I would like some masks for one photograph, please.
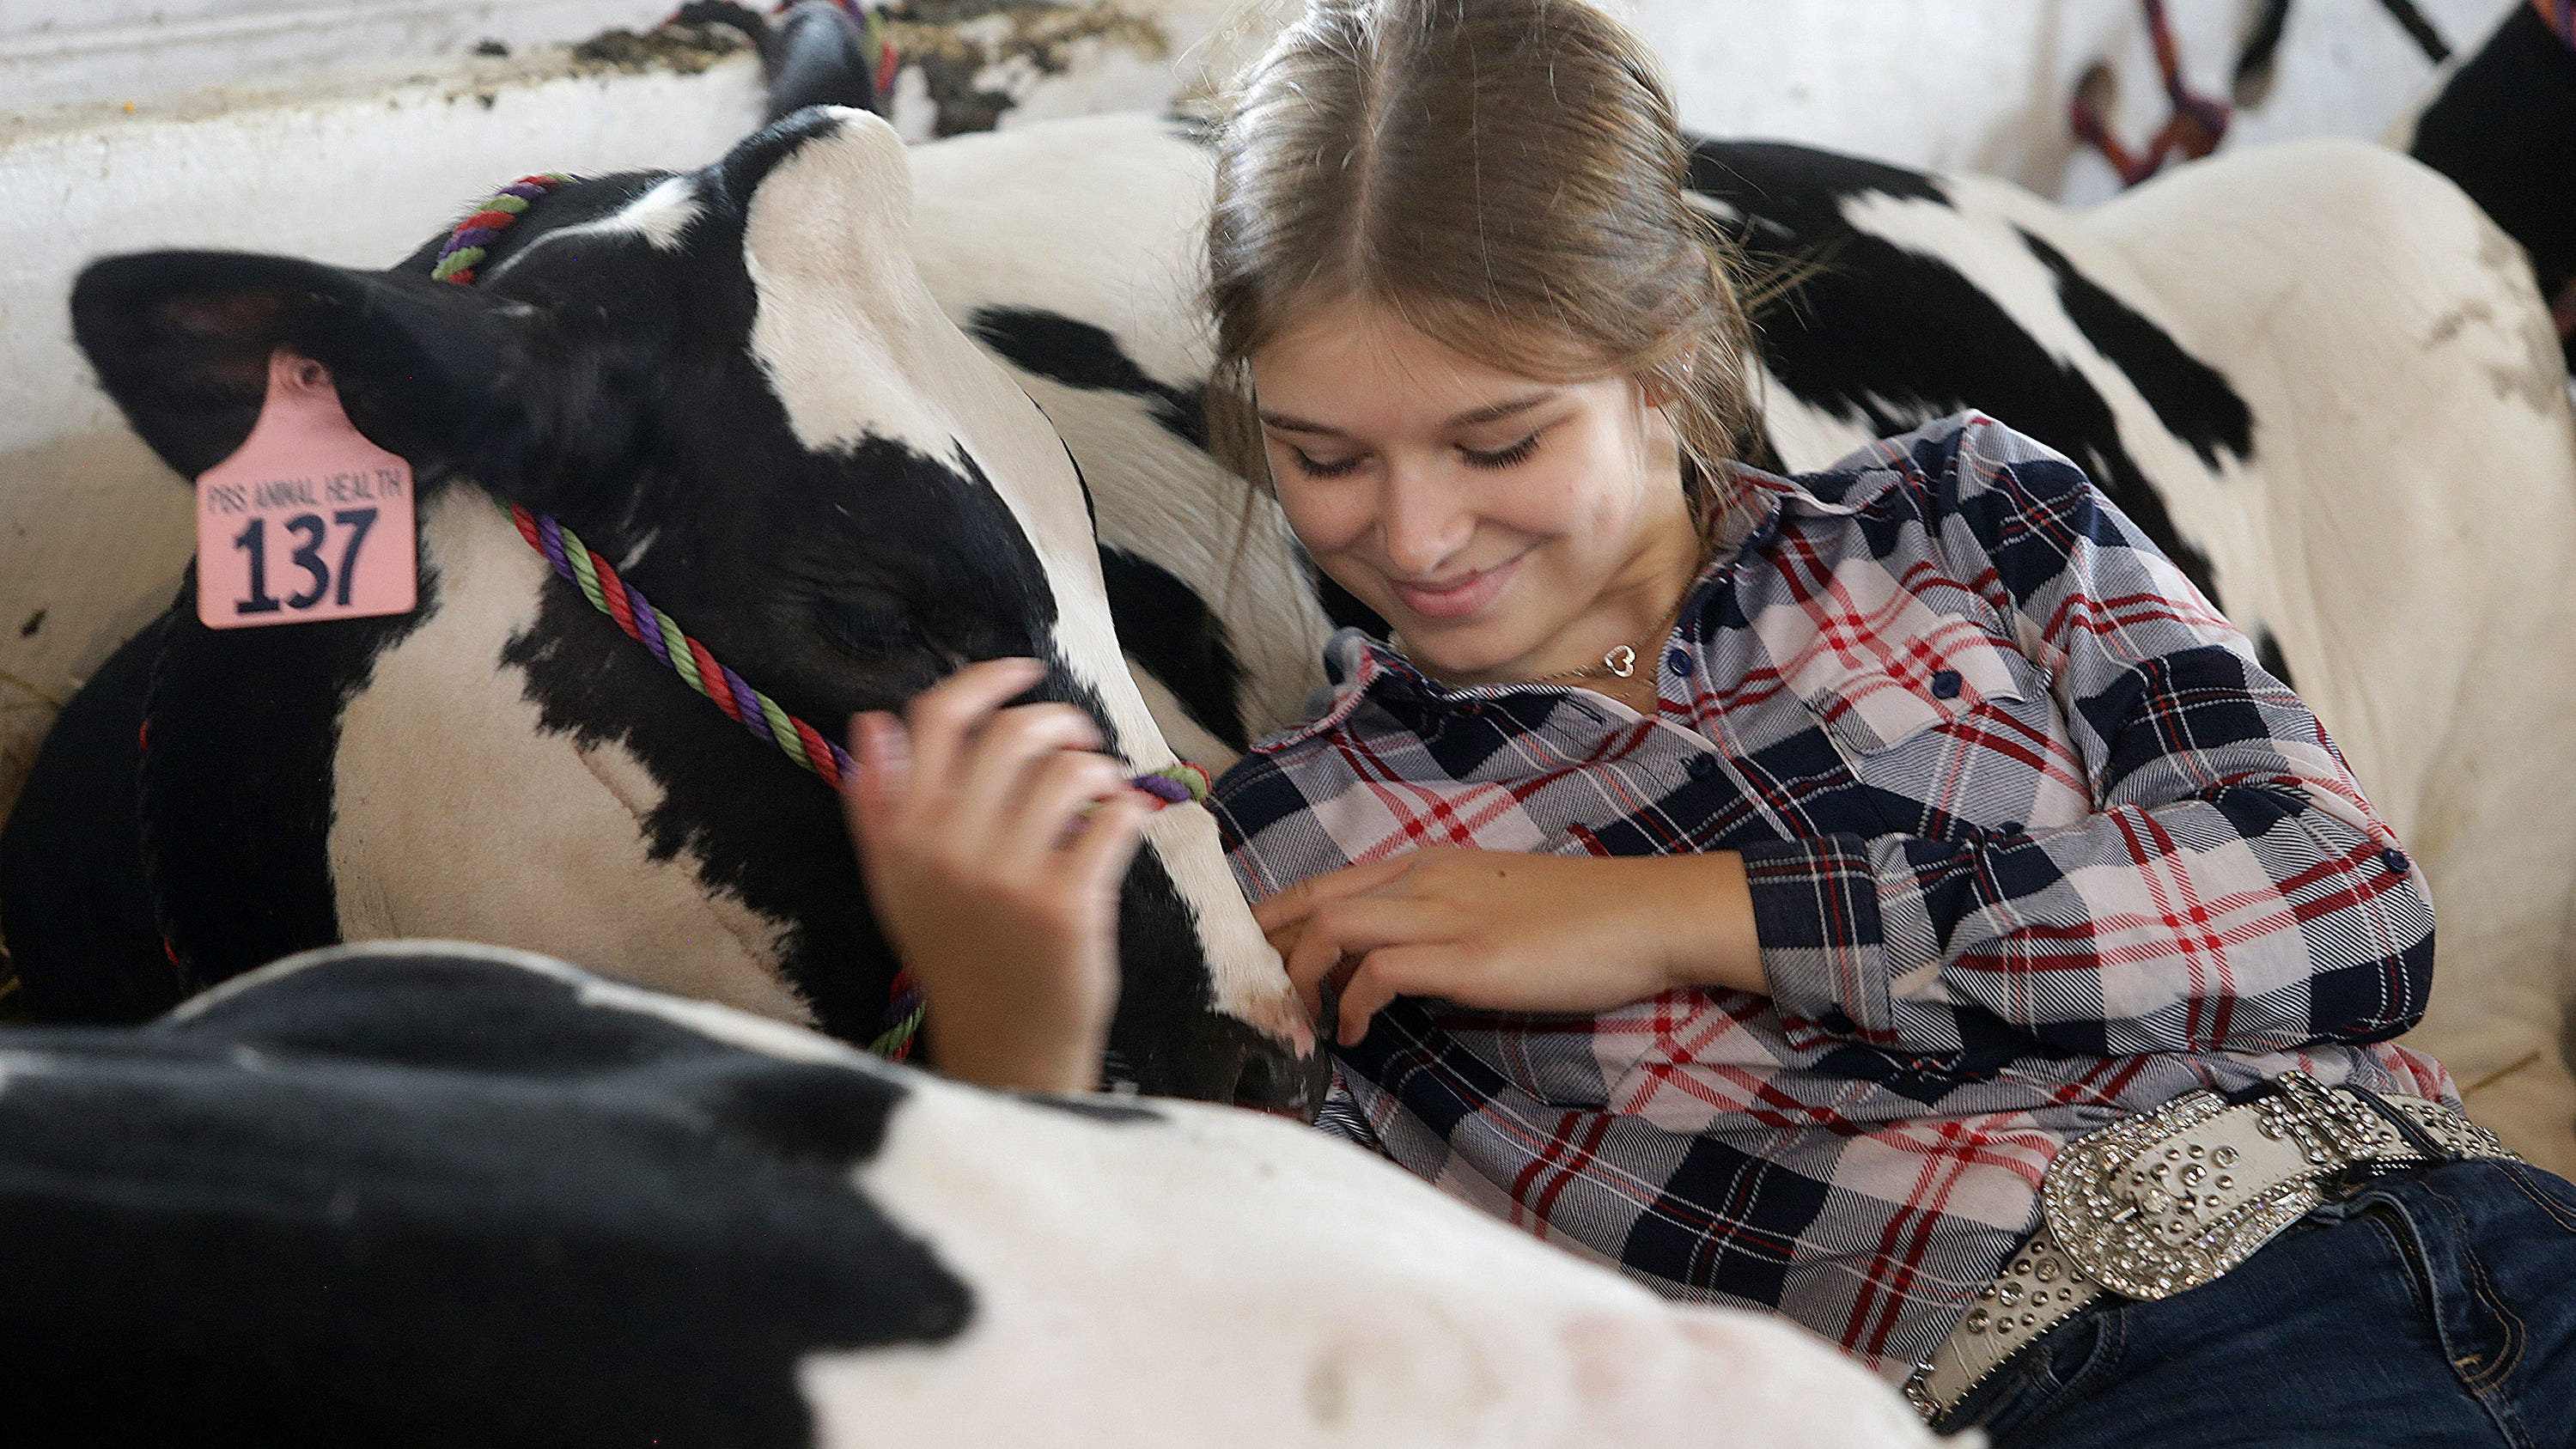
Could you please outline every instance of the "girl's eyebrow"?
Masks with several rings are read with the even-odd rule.
[[[1530,410],[1558,396],[1559,389],[1550,389],[1465,412],[1449,419],[1441,425],[1444,430],[1464,428],[1502,420]],[[1258,416],[1264,424],[1278,430],[1341,438],[1349,436],[1331,426],[1264,409]]]

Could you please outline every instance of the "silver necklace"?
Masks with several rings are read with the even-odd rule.
[[[1511,682],[1525,684],[1543,683],[1566,679],[1601,678],[1629,679],[1634,676],[1641,654],[1632,643],[1620,643],[1605,653],[1598,662]],[[1650,646],[1660,644],[1676,625],[1693,586],[1687,582],[1670,610],[1646,637]],[[1390,631],[1388,644],[1409,663],[1413,663],[1400,636]]]

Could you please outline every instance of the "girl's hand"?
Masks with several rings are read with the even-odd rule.
[[[1340,979],[1338,1035],[1343,1046],[1357,1044],[1375,1012],[1398,996],[1432,996],[1484,1010],[1591,1013],[1623,1007],[1677,986],[1767,992],[1741,858],[1733,852],[1642,858],[1564,857],[1440,847],[1308,878],[1261,902],[1254,910],[1311,1013],[1319,1014],[1326,979]]]
[[[903,721],[882,712],[853,719],[850,749],[858,765],[843,798],[878,923],[922,986],[928,1031],[941,1068],[954,1077],[987,1085],[1062,1091],[1092,1090],[1119,987],[1115,935],[1118,890],[1147,812],[1145,795],[1129,787],[1088,716],[1063,703],[999,708],[1043,676],[1034,660],[1010,659],[972,664],[911,702]]]

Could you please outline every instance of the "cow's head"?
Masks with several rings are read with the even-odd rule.
[[[432,246],[387,273],[344,269],[278,256],[168,252],[108,259],[84,274],[73,300],[78,338],[138,433],[191,477],[238,448],[256,416],[271,351],[283,346],[327,366],[356,425],[413,463],[426,512],[473,489],[559,518],[722,660],[795,713],[829,730],[856,710],[895,706],[967,660],[1031,654],[1050,667],[1035,695],[1082,706],[1136,769],[1173,760],[1124,667],[1107,608],[1081,479],[1036,407],[940,314],[909,260],[909,168],[892,130],[865,112],[814,109],[779,122],[699,173],[623,175],[570,184],[541,198],[498,239],[470,287],[429,280]],[[646,824],[658,855],[687,854],[707,883],[779,921],[781,983],[827,1030],[863,1041],[877,1029],[892,964],[871,922],[827,792],[654,668],[567,586],[553,584],[541,615],[494,666],[523,670],[552,727],[626,743],[667,794]],[[1126,989],[1112,1037],[1112,1078],[1155,1092],[1284,1107],[1309,1103],[1314,1040],[1228,872],[1207,811],[1185,806],[1155,816],[1125,886],[1121,941]],[[437,577],[423,577],[423,610],[439,608]],[[444,788],[428,761],[415,788]]]

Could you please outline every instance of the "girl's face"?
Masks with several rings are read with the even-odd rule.
[[[1590,664],[1661,620],[1695,568],[1698,554],[1671,427],[1625,377],[1557,384],[1506,373],[1451,350],[1374,305],[1352,301],[1319,311],[1249,358],[1272,475],[1289,524],[1325,573],[1389,620],[1415,663],[1452,684],[1501,683]]]

